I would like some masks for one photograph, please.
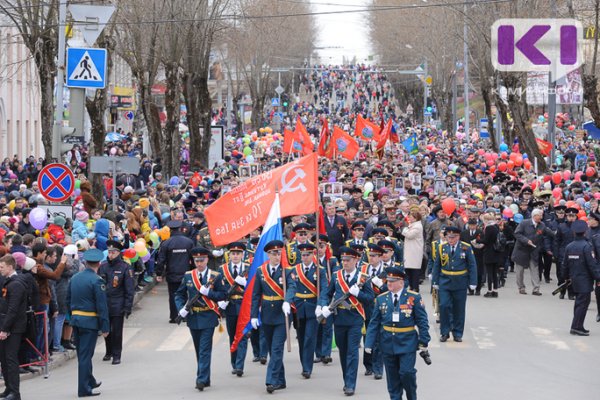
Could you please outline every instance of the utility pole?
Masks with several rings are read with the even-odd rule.
[[[427,96],[428,89],[428,85],[424,78],[423,82],[424,86],[423,87],[423,94],[424,98],[423,111],[423,120],[424,124],[429,121],[425,113],[427,110],[427,104],[428,94]],[[424,77],[427,78],[428,76],[428,63],[426,59],[423,64],[424,66]]]
[[[467,143],[470,143],[470,124],[469,95],[469,86],[468,63],[468,30],[466,14],[467,12],[467,2],[464,5],[464,22],[463,33],[464,37],[463,42],[464,64],[464,100],[465,122],[464,128],[465,128],[466,139]]]
[[[553,79],[551,70],[548,73],[549,82],[548,85],[548,138],[551,145],[550,157],[549,162],[549,166],[551,166],[555,159],[555,147],[556,143],[555,130],[556,106],[556,81]],[[556,0],[551,0],[551,14],[552,18],[556,18],[557,12],[557,7]]]
[[[456,59],[454,63],[455,67],[452,78],[452,125],[451,129],[453,133],[455,128],[456,130],[457,122],[457,75],[458,63]]]
[[[65,51],[66,44],[65,31],[67,12],[67,0],[60,0],[59,7],[59,25],[57,30],[58,32],[58,45],[57,80],[56,109],[55,127],[54,128],[52,144],[52,158],[55,158],[59,163],[61,160],[61,144],[63,120],[64,103],[63,98],[65,66]]]

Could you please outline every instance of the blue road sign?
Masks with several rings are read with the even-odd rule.
[[[75,88],[88,88],[103,89],[105,85],[107,54],[106,49],[88,48],[67,48],[67,86]]]
[[[278,107],[280,104],[279,98],[272,98],[271,101],[271,105],[274,107]]]
[[[480,121],[480,138],[490,138],[490,135],[488,129],[488,119],[486,118],[481,118]]]
[[[51,202],[61,202],[66,200],[70,197],[74,190],[75,184],[75,179],[73,174],[67,166],[63,164],[54,163],[48,165],[41,170],[38,176],[38,187],[43,197]]]

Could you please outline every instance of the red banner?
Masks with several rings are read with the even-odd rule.
[[[205,214],[211,239],[215,246],[223,246],[243,237],[264,224],[275,198],[275,192],[279,192],[281,207],[281,217],[313,213],[318,210],[317,192],[318,188],[317,171],[317,154],[313,153],[270,171],[247,180],[224,195],[206,209]]]
[[[545,156],[549,156],[552,148],[552,144],[550,142],[537,138],[536,139],[536,140],[540,153]]]
[[[355,136],[367,141],[375,140],[373,141],[379,141],[380,137],[380,127],[374,123],[370,121],[366,120],[360,115],[358,115],[356,123]]]
[[[355,139],[353,138],[346,132],[337,126],[334,127],[332,138],[335,148],[334,152],[334,156],[340,155],[348,160],[353,160],[358,152],[359,150],[359,146]]]

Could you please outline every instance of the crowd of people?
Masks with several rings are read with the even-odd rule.
[[[297,331],[304,378],[310,379],[314,363],[330,363],[333,335],[339,348],[346,396],[355,394],[362,325],[373,335],[382,330],[404,341],[400,354],[411,354],[408,361],[393,359],[394,348],[367,335],[364,356],[365,375],[381,380],[385,366],[391,398],[398,398],[398,390],[416,395],[414,353],[429,342],[420,292],[433,289],[439,300],[440,340],[462,341],[467,295],[498,299],[513,271],[520,295],[547,295],[559,285],[561,298],[577,299],[571,334],[589,335],[582,322],[594,287],[600,311],[600,286],[597,282],[574,283],[583,275],[573,257],[586,259],[592,279],[600,279],[597,263],[588,253],[600,254],[600,193],[594,141],[577,139],[569,132],[559,135],[556,160],[550,160],[550,173],[536,173],[534,161],[520,151],[519,142],[502,144],[496,149],[473,133],[469,142],[464,132],[443,132],[431,124],[419,124],[399,111],[390,82],[375,66],[317,66],[306,72],[291,110],[308,131],[316,151],[326,122],[352,134],[359,116],[379,126],[392,119],[394,136],[378,155],[372,143],[356,136],[359,149],[355,158],[320,157],[318,170],[326,234],[316,232],[317,215],[292,216],[284,220],[285,243],[270,243],[266,250],[273,274],[264,268],[260,285],[254,285],[256,304],[262,303],[262,325],[258,321],[258,309],[252,311],[255,331],[241,342],[231,357],[232,373],[242,376],[248,340],[251,344],[254,361],[265,364],[270,357],[266,383],[269,393],[286,387],[282,358],[283,316],[291,318]],[[213,246],[203,211],[245,179],[282,165],[298,155],[283,152],[284,135],[266,126],[254,132],[232,132],[225,137],[225,158],[206,168],[196,168],[183,162],[180,176],[164,176],[159,159],[152,159],[141,152],[141,140],[128,133],[122,141],[107,145],[106,154],[139,157],[140,174],[118,176],[116,212],[91,194],[86,150],[76,146],[64,156],[77,178],[72,217],[35,212],[46,203],[36,184],[44,159],[5,160],[0,167],[0,264],[12,265],[27,287],[26,304],[37,315],[32,341],[40,354],[22,340],[18,361],[25,373],[32,361],[39,360],[47,343],[51,353],[75,348],[67,295],[70,279],[85,268],[83,254],[93,248],[102,252],[98,273],[105,281],[110,322],[104,359],[121,363],[123,319],[130,315],[134,293],[155,280],[167,283],[169,295],[169,322],[187,319],[199,359],[196,387],[200,390],[210,386],[211,341],[205,339],[223,318],[232,344],[248,271],[261,230],[224,247]],[[329,309],[332,300],[351,293],[340,309]],[[113,180],[106,178],[104,200],[111,201]],[[282,276],[282,250],[291,268]],[[283,279],[288,284],[285,299],[278,290]],[[196,283],[190,270],[197,270],[200,277]],[[392,363],[401,363],[400,372],[393,370]],[[197,303],[186,304],[198,293]],[[313,291],[318,279],[319,293]]]

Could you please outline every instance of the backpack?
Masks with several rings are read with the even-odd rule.
[[[493,244],[493,249],[497,252],[504,252],[506,249],[507,245],[507,241],[506,237],[503,232],[499,230],[496,240]]]

